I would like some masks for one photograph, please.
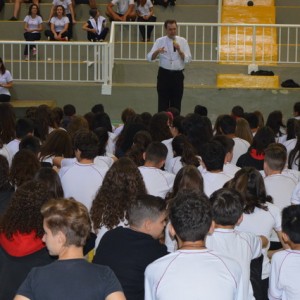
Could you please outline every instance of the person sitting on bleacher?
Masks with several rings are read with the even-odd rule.
[[[40,15],[39,9],[38,5],[35,4],[31,4],[29,8],[28,14],[26,16],[24,20],[24,27],[25,31],[24,33],[24,37],[26,41],[37,41],[41,39],[41,32],[43,28],[43,24],[42,26],[43,21]],[[36,46],[34,45],[29,45],[31,46],[26,45],[24,51],[24,56],[25,60],[29,60],[29,55],[28,46],[30,49],[31,52],[32,50],[32,55],[36,57],[37,51]]]
[[[15,0],[14,6],[14,10],[13,15],[9,20],[10,21],[17,21],[18,19],[18,15],[19,17],[21,3],[32,3],[38,6],[39,6],[39,0]]]
[[[106,15],[109,17],[110,21],[129,21],[134,20],[136,19],[136,15],[134,7],[134,0],[112,0],[107,6]],[[117,6],[117,11],[114,11],[113,8],[116,4]]]
[[[58,5],[55,9],[55,16],[52,17],[50,23],[50,30],[45,30],[45,34],[48,39],[49,40],[64,41],[68,41],[71,37],[69,32],[68,29],[70,25],[68,24],[70,23],[68,17],[66,17],[65,13],[65,9],[62,5]]]
[[[86,31],[87,31],[87,39],[90,41],[96,42],[98,41],[103,42],[109,30],[109,29],[106,25],[106,19],[102,16],[100,14],[99,10],[96,8],[92,8],[89,12],[90,16],[89,20],[83,25],[82,29]]]

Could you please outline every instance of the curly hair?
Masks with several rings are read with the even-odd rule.
[[[8,239],[11,239],[13,235],[17,232],[24,234],[28,234],[35,230],[36,237],[42,238],[44,233],[43,226],[43,219],[42,215],[40,211],[42,206],[45,202],[49,200],[49,195],[48,191],[42,183],[33,180],[25,183],[17,189],[13,196],[5,213],[1,216],[0,223],[0,232],[5,234]]]
[[[107,173],[100,188],[93,201],[90,213],[94,230],[96,231],[103,226],[105,226],[111,229],[118,225],[120,221],[124,221],[129,207],[134,202],[137,195],[146,194],[146,188],[141,173],[135,164],[129,158],[123,157],[114,163]]]
[[[17,152],[13,158],[9,176],[10,180],[13,185],[19,186],[25,182],[30,180],[33,179],[36,173],[40,168],[40,163],[38,159],[35,154],[31,151],[26,149],[22,149]]]
[[[12,105],[8,103],[0,103],[0,138],[5,145],[15,138],[16,118]]]

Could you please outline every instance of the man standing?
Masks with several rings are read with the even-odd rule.
[[[181,111],[181,102],[183,94],[184,86],[183,84],[184,78],[183,72],[185,64],[191,62],[191,55],[187,40],[177,35],[177,24],[175,20],[166,20],[164,24],[166,31],[166,36],[157,39],[147,57],[148,61],[153,61],[159,56],[159,68],[157,80],[158,104],[158,112],[164,111],[170,107],[174,107]]]

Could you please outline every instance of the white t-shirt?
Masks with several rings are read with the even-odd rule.
[[[210,197],[212,193],[219,189],[223,187],[225,183],[233,178],[233,177],[223,172],[213,173],[206,170],[203,170],[202,174],[204,185],[204,191],[207,196]]]
[[[286,148],[287,150],[287,154],[288,156],[290,152],[292,152],[290,151],[294,149],[297,142],[297,139],[295,138],[293,139],[291,139],[284,142],[283,144]]]
[[[109,168],[101,168],[94,164],[81,164],[78,162],[76,162],[71,165],[60,169],[59,174],[64,192],[65,198],[72,197],[76,200],[82,203],[90,210],[92,202],[97,192],[101,186],[105,175],[108,169]]]
[[[40,15],[39,17],[38,15],[34,18],[31,17],[33,16],[27,15],[26,16],[24,20],[24,22],[28,24],[28,29],[32,30],[40,28],[39,27],[39,25],[43,23],[43,21]],[[33,33],[38,32],[40,31],[33,31]]]
[[[129,5],[134,5],[134,0],[113,0],[110,2],[114,5],[117,5],[117,12],[122,15],[124,15],[128,9],[129,7]]]
[[[274,254],[272,258],[270,279],[269,282],[269,291],[268,295],[270,300],[276,300],[280,299],[285,300],[300,300],[299,268],[300,269],[300,250],[284,250],[278,252]]]
[[[1,74],[0,72],[0,84],[7,84],[8,82],[12,82],[13,80],[13,79],[10,72],[7,69],[4,74]],[[7,88],[3,88],[5,87],[0,86],[0,94],[9,95],[10,95],[9,89]]]
[[[200,299],[211,300],[219,299],[226,300],[243,300],[241,273],[241,267],[237,262],[216,252],[205,249],[201,250],[179,250],[161,258],[148,265],[145,272],[145,300],[196,300]]]
[[[100,167],[101,168],[110,168],[114,162],[114,161],[111,157],[105,156],[96,156],[94,160],[94,164]]]
[[[62,5],[65,9],[65,14],[70,14],[69,4],[70,5],[72,5],[72,1],[70,0],[53,0],[52,4],[55,6],[60,5]]]
[[[168,151],[165,164],[165,169],[167,169],[166,165],[170,163],[169,162],[174,156],[172,145],[173,138],[169,138],[171,139],[163,140],[162,143],[167,147]]]
[[[175,175],[165,171],[163,171],[157,168],[153,167],[149,167],[141,166],[139,169],[142,175],[148,194],[165,198],[166,194],[173,188],[174,178],[175,180]]]
[[[9,154],[11,158],[11,160],[14,156],[19,150],[19,148],[20,140],[16,139],[15,139],[11,141],[6,145],[7,147],[8,152],[9,150]]]
[[[250,282],[250,264],[251,260],[260,256],[262,249],[261,239],[257,236],[251,233],[239,232],[232,229],[225,229],[217,228],[212,234],[207,236],[206,240],[206,244],[207,248],[216,251],[234,259],[240,264],[242,268],[243,286],[244,287],[243,298],[245,300],[252,300],[254,299],[252,286]]]
[[[144,6],[139,5],[137,8],[137,10],[141,16],[146,16],[150,15],[150,8],[154,7],[153,6],[152,2],[150,1],[152,0],[147,0]]]
[[[237,166],[234,164],[227,162],[229,163],[225,163],[223,167],[223,173],[224,173],[232,177],[232,179],[235,175],[237,171],[238,172],[241,168]]]
[[[266,176],[264,179],[266,191],[268,195],[272,196],[273,199],[273,203],[282,210],[285,207],[290,205],[293,192],[296,186],[297,182],[290,177],[282,174],[273,174],[275,175]]]
[[[60,32],[64,29],[65,25],[65,24],[69,23],[69,21],[68,17],[64,16],[60,19],[56,17],[52,17],[50,23],[54,24],[54,27],[56,32]]]
[[[179,170],[183,167],[183,163],[181,161],[182,156],[178,156],[169,160],[169,162],[165,164],[165,170],[175,175],[177,174]]]
[[[250,144],[246,140],[236,137],[233,138],[233,139],[235,143],[233,150],[233,157],[231,161],[232,164],[236,164],[239,157],[247,152],[250,146]]]
[[[113,133],[114,133],[116,137],[121,133],[124,127],[124,124],[119,125],[116,129],[115,127],[115,129]]]
[[[266,237],[269,241],[271,236],[273,228],[276,232],[281,231],[281,212],[279,208],[271,203],[267,202],[264,204],[268,207],[268,211],[256,207],[253,213],[249,214],[243,214],[243,220],[240,225],[235,228],[237,231],[254,233],[256,235],[262,235]],[[264,256],[262,274],[262,279],[268,278],[270,273],[270,261],[267,255],[267,252],[270,246],[261,250]]]
[[[3,144],[3,146],[4,147],[0,148],[0,155],[4,156],[8,160],[9,166],[11,166],[12,158],[10,155],[10,153],[8,149],[6,144]]]
[[[109,137],[108,140],[106,147],[106,152],[108,153],[115,154],[115,149],[116,137],[117,137],[114,133],[110,132],[108,132]]]

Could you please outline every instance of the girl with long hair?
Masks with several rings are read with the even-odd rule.
[[[11,98],[11,96],[9,90],[9,89],[13,87],[13,79],[11,74],[6,68],[1,57],[0,58],[0,102],[9,102]]]

